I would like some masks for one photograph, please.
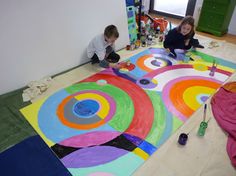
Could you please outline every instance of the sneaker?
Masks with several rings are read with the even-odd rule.
[[[197,45],[193,47],[198,48],[202,48],[203,50],[204,46],[200,44],[197,44]]]
[[[91,59],[91,63],[92,65],[100,62],[98,61],[100,60],[93,59]]]
[[[198,39],[192,39],[191,41],[190,39],[190,44],[192,47],[199,48],[203,48],[205,47],[201,45]]]

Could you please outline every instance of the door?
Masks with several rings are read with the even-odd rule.
[[[176,18],[182,18],[187,15],[193,15],[196,2],[196,0],[151,0],[151,4],[150,7],[151,12],[155,13],[159,15],[171,17]]]

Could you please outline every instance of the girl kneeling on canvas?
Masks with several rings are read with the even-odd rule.
[[[175,28],[169,31],[167,35],[165,37],[164,44],[163,42],[164,48],[165,48],[170,52],[170,56],[175,57],[177,56],[175,50],[175,49],[179,49],[188,50],[191,48],[204,48],[204,46],[200,45],[198,40],[193,38],[195,34],[194,27],[194,18],[191,16],[187,16],[185,17],[184,17],[179,25]]]

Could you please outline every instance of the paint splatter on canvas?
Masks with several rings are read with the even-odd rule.
[[[75,84],[59,91],[50,96],[45,98],[20,110],[26,118],[63,163],[73,175],[94,175],[99,176],[126,175],[130,175],[171,136],[175,130],[183,124],[227,79],[236,70],[236,64],[195,51],[189,52],[187,57],[184,53],[179,53],[176,59],[169,57],[165,50],[161,48],[150,48],[130,58],[128,64],[121,63],[122,69],[107,69]],[[212,71],[213,63],[217,63],[217,68],[214,69],[214,75],[209,73]]]

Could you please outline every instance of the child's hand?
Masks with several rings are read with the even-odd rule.
[[[188,46],[190,41],[190,39],[186,39],[185,42],[185,46]]]

